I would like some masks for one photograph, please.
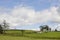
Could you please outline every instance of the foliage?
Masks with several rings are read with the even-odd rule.
[[[46,31],[51,31],[51,27],[50,29],[48,25],[42,25],[44,26],[40,26],[41,31],[45,31],[43,30],[46,29]]]
[[[7,30],[9,28],[9,24],[5,21],[7,20],[4,20],[2,25],[3,27],[4,34],[6,29]]]
[[[0,26],[0,34],[3,34],[3,29],[1,25]]]
[[[3,25],[4,29],[8,29],[9,25],[6,21],[5,19],[3,22]]]
[[[54,30],[57,31],[57,29]]]

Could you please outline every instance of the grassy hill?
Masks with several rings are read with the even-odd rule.
[[[20,30],[9,30],[8,32],[7,30],[5,34],[0,34],[0,40],[59,40],[60,38],[60,32],[53,32],[41,33],[36,33],[33,31],[31,31],[25,30],[23,37],[22,34]]]

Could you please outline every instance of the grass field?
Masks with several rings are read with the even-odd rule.
[[[41,33],[35,33],[32,31],[25,31],[23,37],[21,31],[17,30],[14,31],[12,30],[8,31],[6,31],[6,34],[0,34],[0,40],[60,40],[60,32],[53,32]]]

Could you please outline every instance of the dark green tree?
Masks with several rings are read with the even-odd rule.
[[[40,30],[43,31],[43,26],[40,26]]]
[[[44,26],[40,26],[40,30],[43,31],[45,28],[47,32],[48,31],[50,30],[50,29],[48,25],[42,25]]]
[[[0,34],[3,34],[3,29],[0,23]]]
[[[57,31],[57,29],[54,30]]]

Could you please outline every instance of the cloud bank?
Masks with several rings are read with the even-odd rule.
[[[2,21],[5,20],[9,23],[10,23],[11,26],[18,26],[31,25],[39,23],[43,23],[51,21],[54,22],[60,23],[60,8],[58,7],[51,7],[48,9],[43,10],[39,11],[35,11],[35,9],[31,7],[27,6],[23,6],[20,5],[16,6],[14,8],[10,9],[5,8],[1,9],[0,10],[0,22],[4,22]],[[7,10],[8,10],[8,11],[7,12]]]

